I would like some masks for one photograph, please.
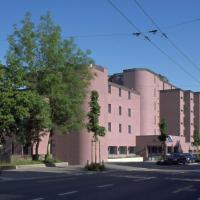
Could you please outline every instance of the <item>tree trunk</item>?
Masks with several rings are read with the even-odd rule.
[[[33,160],[38,160],[39,158],[39,138],[36,143],[35,152],[35,159]]]
[[[167,152],[166,142],[164,140],[163,145],[163,160],[166,160],[166,150]]]
[[[101,163],[101,152],[100,143],[100,139],[99,141],[99,163]]]
[[[91,140],[91,163],[93,163],[93,140]]]
[[[96,149],[97,151],[96,147],[97,149],[96,144],[97,142],[95,138],[95,165],[97,162],[97,152]]]
[[[50,132],[47,145],[47,156],[50,155],[50,147],[53,134],[53,130],[51,128]]]

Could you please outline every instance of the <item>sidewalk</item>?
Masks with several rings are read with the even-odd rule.
[[[75,175],[86,172],[85,170],[84,172],[84,167],[79,165],[75,165],[77,166],[58,167],[49,167],[33,168],[35,167],[29,168],[25,168],[10,170],[4,170],[0,172],[0,181],[5,180],[26,180],[42,178],[54,177],[67,176],[71,175]]]

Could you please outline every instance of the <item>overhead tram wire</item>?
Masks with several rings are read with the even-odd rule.
[[[157,29],[161,34],[171,45],[171,47],[172,45],[174,49],[175,48],[179,54],[183,56],[191,65],[193,65],[194,68],[200,72],[200,67],[194,62],[192,60],[187,54],[176,45],[174,41],[171,40],[173,39],[170,39],[168,35],[165,34],[157,24],[153,18],[147,13],[140,3],[136,0],[134,0],[134,1],[137,6],[143,13],[151,22]]]
[[[173,63],[177,66],[185,73],[191,78],[200,84],[200,81],[186,70],[185,69],[184,67],[177,62],[169,55],[163,50],[155,43],[151,40],[150,41],[149,37],[144,34],[132,21],[110,0],[107,0],[108,3],[123,17],[132,27],[138,31],[138,33],[140,33],[143,38],[150,43],[150,44],[164,55]]]

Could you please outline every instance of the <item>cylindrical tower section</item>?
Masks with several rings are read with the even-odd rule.
[[[141,115],[140,121],[140,125],[141,135],[152,135],[156,134],[156,132],[158,125],[157,114],[159,114],[160,113],[156,113],[156,107],[158,106],[156,97],[158,92],[156,86],[156,75],[148,70],[144,69],[134,68],[135,69],[124,70],[124,84],[125,86],[133,89],[139,92],[141,96],[140,97],[140,102],[141,100],[140,107],[140,117]]]

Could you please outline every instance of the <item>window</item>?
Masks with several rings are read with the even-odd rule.
[[[108,131],[111,132],[111,122],[109,122],[108,125]]]
[[[111,93],[111,85],[108,85],[108,93]]]
[[[183,99],[183,96],[181,96],[181,99]]]
[[[128,133],[131,134],[131,125],[128,125]]]
[[[111,155],[117,155],[117,146],[109,146],[108,149],[108,154]]]
[[[119,131],[121,134],[122,130],[122,126],[123,125],[119,124]]]
[[[122,108],[123,107],[119,106],[119,115],[122,115]]]
[[[156,110],[156,102],[154,102],[154,110]]]
[[[119,88],[119,96],[121,96],[121,88]]]
[[[119,154],[127,154],[127,147],[125,146],[121,146],[118,148]]]
[[[128,108],[128,116],[131,117],[131,110],[132,109]]]
[[[156,89],[154,87],[154,97],[156,97]]]
[[[128,149],[128,153],[131,154],[135,154],[135,147],[133,146],[129,146]]]
[[[108,104],[108,113],[111,113],[111,104]]]
[[[128,99],[131,99],[131,93],[132,92],[128,91]]]

